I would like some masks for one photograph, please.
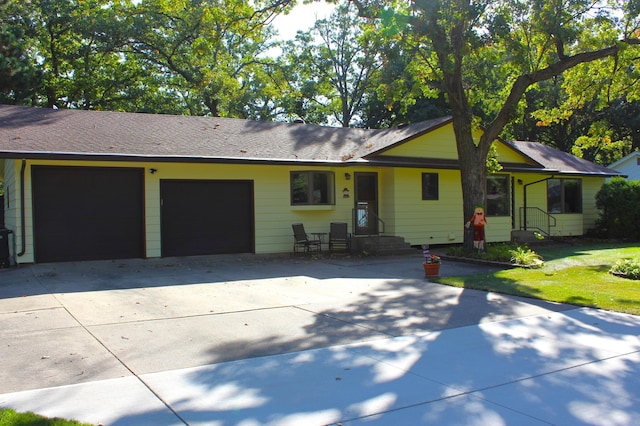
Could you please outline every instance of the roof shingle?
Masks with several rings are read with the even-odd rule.
[[[450,116],[388,129],[375,130],[255,121],[225,118],[76,110],[60,110],[0,105],[0,157],[12,158],[31,157],[59,158],[77,157],[161,160],[278,162],[314,162],[336,164],[366,161],[393,166],[390,158],[377,156],[392,147],[420,136],[452,121]],[[619,173],[539,143],[515,141],[507,144],[543,167],[526,166],[527,171],[556,172],[604,176],[615,176]],[[456,167],[447,163],[446,168]]]
[[[433,120],[397,130],[371,130],[348,128],[325,127],[316,125],[264,122],[225,118],[69,110],[58,110],[0,105],[0,153],[41,153],[149,157],[164,157],[227,158],[251,160],[278,160],[342,162],[349,160],[357,160],[363,156],[412,136],[418,131],[440,123],[445,119]]]

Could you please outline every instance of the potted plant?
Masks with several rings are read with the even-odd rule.
[[[435,277],[439,276],[439,272],[442,261],[440,256],[428,253],[425,253],[423,267],[424,267],[425,277]]]

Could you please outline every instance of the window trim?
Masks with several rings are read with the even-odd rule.
[[[336,201],[335,192],[335,174],[333,171],[323,170],[292,170],[290,173],[290,205],[293,207],[301,207],[305,206],[310,207],[334,206]],[[327,180],[326,194],[327,198],[327,202],[323,202],[313,203],[311,195],[313,191],[313,187],[308,193],[306,202],[294,202],[294,175],[299,175],[303,174],[307,176],[307,182],[314,182],[314,175],[321,175],[326,176]]]

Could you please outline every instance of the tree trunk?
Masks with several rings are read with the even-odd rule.
[[[453,123],[460,164],[460,168],[464,222],[466,223],[471,217],[476,206],[480,205],[484,207],[486,171],[486,158],[482,156],[482,150],[475,145],[472,134],[471,120],[463,119],[453,114]],[[465,228],[464,235],[464,247],[467,249],[473,249],[473,227]]]

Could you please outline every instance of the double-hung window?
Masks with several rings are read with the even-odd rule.
[[[334,173],[326,171],[292,171],[290,175],[291,193],[291,205],[331,205],[335,204]]]

